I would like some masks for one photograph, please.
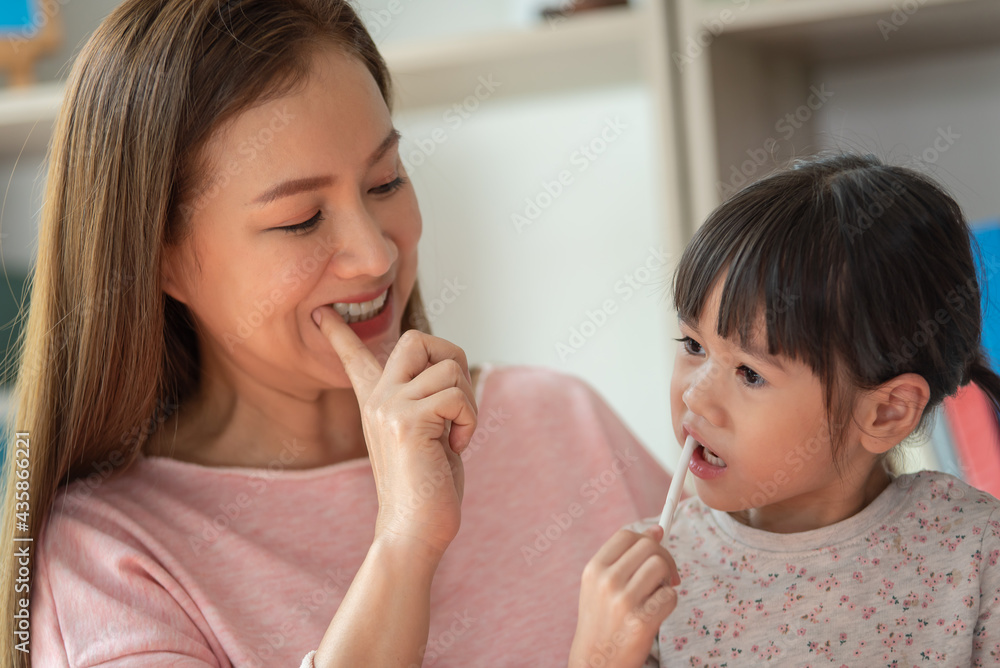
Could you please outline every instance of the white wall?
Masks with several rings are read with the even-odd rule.
[[[658,174],[650,92],[635,84],[517,98],[487,99],[473,103],[476,109],[461,113],[444,106],[396,114],[396,124],[405,136],[401,151],[416,186],[424,218],[420,278],[435,333],[464,347],[472,364],[485,362],[540,365],[582,377],[598,390],[655,456],[672,468],[680,451],[672,435],[668,393],[675,333],[667,283],[679,254],[666,246],[665,221],[657,203]],[[401,0],[390,13],[388,0],[359,2],[360,12],[380,44],[486,32],[538,22],[537,7],[560,3],[535,0],[498,0],[470,2],[458,0]],[[588,158],[580,148],[592,142],[601,152]],[[447,282],[462,286],[457,298]]]
[[[668,281],[677,255],[665,247],[662,222],[653,195],[657,186],[650,139],[652,130],[648,95],[636,86],[521,100],[487,101],[460,126],[452,129],[442,108],[397,116],[397,123],[406,138],[401,152],[411,168],[426,226],[421,245],[421,285],[436,333],[463,346],[473,363],[487,361],[545,366],[583,377],[602,393],[647,446],[665,461],[674,461],[667,386],[672,362]],[[581,146],[601,143],[604,130],[614,138],[592,162],[581,150]],[[445,130],[447,139],[439,144],[430,139],[435,129]],[[463,288],[455,297],[446,280]],[[421,147],[434,149],[424,162]]]

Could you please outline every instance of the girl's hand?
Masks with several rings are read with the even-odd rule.
[[[680,583],[675,564],[669,552],[659,544],[663,531],[658,525],[648,529],[641,534],[622,529],[605,543],[584,569],[581,585],[578,621],[570,655],[569,668],[596,668],[600,667],[637,668],[643,666],[660,626],[676,606],[676,593],[672,587]]]
[[[460,523],[460,508],[464,490],[464,469],[460,454],[469,443],[477,425],[477,411],[465,354],[457,345],[411,329],[401,336],[383,369],[371,352],[336,312],[326,305],[320,311],[319,327],[339,356],[356,394],[361,411],[364,434],[374,475],[379,504],[374,541],[401,547],[414,557],[424,556],[435,565],[457,534]]]

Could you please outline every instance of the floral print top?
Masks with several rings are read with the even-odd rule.
[[[887,667],[934,666],[1000,666],[1000,501],[944,473],[924,471],[898,477],[870,504],[854,516],[833,525],[802,533],[780,534],[749,528],[726,513],[709,508],[696,497],[683,501],[665,543],[675,559],[682,581],[677,588],[678,605],[661,627],[645,666],[716,668],[754,665]],[[655,517],[629,526],[638,532],[658,522]]]

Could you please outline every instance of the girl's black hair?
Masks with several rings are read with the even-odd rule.
[[[735,336],[747,348],[764,319],[768,352],[804,361],[823,383],[835,463],[858,391],[871,390],[901,373],[913,372],[926,379],[931,393],[918,428],[926,429],[930,411],[959,388],[973,381],[986,393],[995,411],[1000,411],[1000,376],[993,372],[981,345],[980,291],[969,226],[957,202],[930,178],[910,169],[884,164],[875,156],[839,155],[804,159],[749,186],[715,209],[685,249],[674,278],[674,306],[683,321],[698,322],[707,297],[717,280],[724,278],[716,334],[725,338]]]

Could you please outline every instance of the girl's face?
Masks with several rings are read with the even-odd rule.
[[[360,62],[332,48],[315,53],[309,78],[290,94],[249,109],[217,131],[204,150],[205,188],[181,207],[193,233],[176,249],[166,249],[163,289],[188,306],[200,324],[205,361],[238,368],[278,388],[350,386],[336,353],[310,317],[315,308],[330,304],[356,314],[352,328],[382,360],[399,337],[402,314],[415,282],[421,221],[416,199],[398,156],[396,131],[374,79]]]
[[[716,332],[722,280],[718,281],[709,296],[699,323],[679,323],[683,338],[677,353],[671,385],[672,418],[677,439],[682,444],[689,433],[701,444],[695,450],[690,468],[699,497],[711,508],[731,512],[755,509],[754,526],[774,531],[803,530],[808,527],[791,528],[784,518],[809,516],[824,525],[823,517],[834,517],[840,511],[839,502],[844,496],[842,482],[833,467],[823,388],[817,376],[804,363],[767,355],[762,321],[755,344],[756,352],[742,349],[738,342],[720,338]]]

